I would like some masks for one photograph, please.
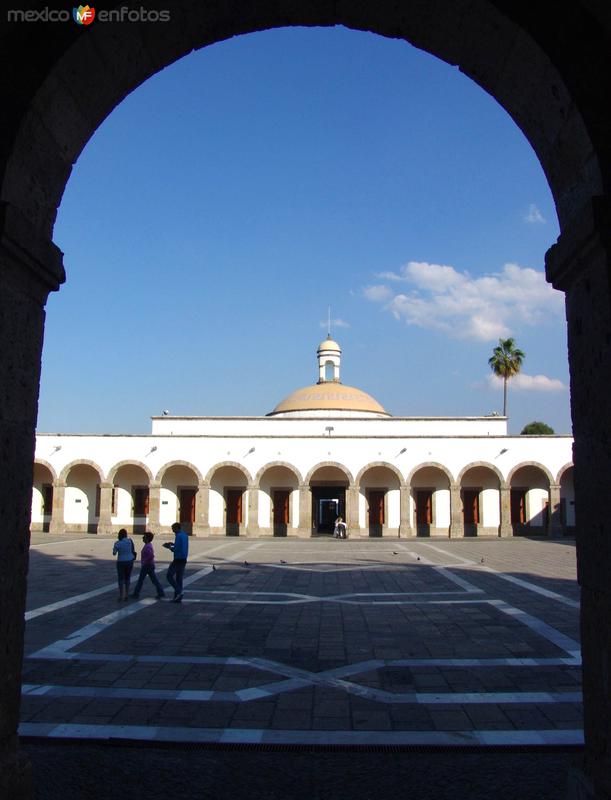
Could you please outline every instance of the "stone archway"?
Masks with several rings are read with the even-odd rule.
[[[302,482],[301,476],[298,470],[288,462],[269,462],[259,470],[255,478],[253,491],[258,493],[258,529],[264,534],[283,537],[295,534],[300,525],[299,514],[299,488]]]
[[[358,528],[357,519],[357,497],[352,474],[342,463],[328,461],[318,463],[309,470],[304,480],[304,518],[308,521],[311,535],[332,535],[337,517],[342,517],[348,527],[349,532],[353,532]]]
[[[101,470],[92,461],[73,462],[65,467],[60,474],[60,482],[63,481],[64,496],[63,501],[63,518],[59,519],[65,529],[80,532],[97,533],[100,514],[100,500]]]
[[[453,498],[451,490],[454,482],[451,474],[443,464],[430,462],[419,465],[413,469],[408,477],[407,483],[410,488],[410,498],[409,517],[414,530],[417,536],[443,536],[447,537],[451,535]]]
[[[25,594],[32,460],[45,299],[63,280],[62,256],[51,237],[56,210],[73,163],[102,119],[138,84],[190,50],[240,33],[284,25],[344,25],[406,40],[460,68],[497,99],[524,132],[540,160],[554,195],[562,231],[558,244],[549,251],[546,263],[548,279],[566,294],[575,450],[577,540],[582,603],[587,773],[600,795],[611,792],[611,702],[603,678],[610,671],[611,647],[607,634],[611,608],[611,528],[604,490],[611,482],[611,416],[608,412],[611,365],[610,230],[611,140],[608,110],[611,26],[605,5],[576,0],[567,7],[550,4],[511,4],[497,0],[441,0],[432,7],[423,3],[412,8],[369,1],[354,5],[302,0],[289,6],[266,0],[241,8],[176,1],[170,26],[100,25],[84,32],[74,26],[53,38],[46,27],[14,25],[2,48],[13,69],[0,77],[3,94],[4,135],[0,144],[0,257],[2,261],[0,301],[0,385],[5,386],[0,434],[0,458],[7,468],[1,491],[2,529],[7,531],[7,557],[0,568],[0,597],[3,640],[1,706],[4,710],[0,727],[1,794],[18,797],[27,792],[27,779],[16,750],[22,627],[11,620],[22,620]],[[92,91],[78,93],[74,88],[85,70]]]
[[[532,462],[524,462],[515,466],[508,475],[507,482],[510,488],[511,518],[514,534],[546,534],[551,523],[550,490],[553,479],[549,472],[543,465]]]
[[[368,537],[380,537],[384,535],[399,535],[402,523],[401,514],[401,493],[403,485],[403,479],[401,474],[395,466],[384,462],[373,462],[362,468],[357,475],[355,482],[359,500],[358,515],[359,528]],[[403,520],[404,525],[408,520]]]
[[[256,526],[255,518],[259,515],[253,507],[253,502],[255,494],[252,485],[252,480],[246,468],[235,462],[221,462],[213,467],[206,476],[206,482],[209,486],[209,524],[211,533],[230,536],[238,536],[247,532]]]
[[[501,491],[505,484],[502,474],[494,465],[484,462],[473,462],[462,469],[458,476],[457,481],[461,494],[464,531],[464,536],[493,535],[500,535],[502,519]]]
[[[183,530],[190,534],[198,533],[197,516],[199,495],[203,481],[203,477],[198,469],[190,463],[182,460],[175,460],[162,466],[158,472],[151,493],[155,500],[158,510],[158,521],[159,531],[163,533],[170,533],[172,524],[177,521],[181,523]],[[155,497],[159,491],[159,498]]]

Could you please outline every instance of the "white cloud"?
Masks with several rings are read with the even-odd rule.
[[[510,379],[509,384],[512,390],[533,391],[549,392],[562,391],[568,388],[558,379],[550,378],[544,375],[529,375],[524,373],[520,373]],[[503,385],[503,380],[492,373],[488,377],[488,383],[491,388],[497,389],[501,389]]]
[[[528,212],[524,217],[524,221],[531,224],[544,224],[546,221],[538,207],[534,204],[530,204]]]
[[[563,314],[563,295],[547,284],[542,272],[514,264],[505,264],[500,272],[473,278],[467,271],[459,272],[453,266],[408,261],[398,272],[384,272],[375,276],[395,284],[406,284],[402,292],[386,283],[369,286],[363,290],[364,296],[373,302],[381,303],[398,319],[404,319],[408,324],[430,329],[445,331],[453,337],[490,341],[509,336],[517,326],[536,325],[548,317]]]
[[[335,318],[330,320],[331,328],[349,328],[350,324],[346,321],[341,318]],[[329,320],[319,322],[320,327],[326,329],[328,326]]]
[[[364,296],[368,299],[374,302],[384,302],[391,299],[392,295],[392,291],[387,286],[381,285],[372,285],[364,288],[363,292]]]

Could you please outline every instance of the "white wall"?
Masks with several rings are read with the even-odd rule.
[[[41,523],[44,521],[43,506],[43,496],[40,485],[34,484],[32,494],[31,521],[33,523]]]
[[[100,479],[97,474],[92,468],[83,465],[74,467],[68,475],[65,492],[64,517],[65,524],[87,525],[95,520],[96,488]]]

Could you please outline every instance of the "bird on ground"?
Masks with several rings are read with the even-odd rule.
[[[482,556],[480,563],[484,563],[484,559]]]
[[[285,564],[287,563],[286,561],[281,559],[280,562],[281,564]]]
[[[393,555],[397,555],[398,554],[397,551],[393,551]]]
[[[216,566],[214,565],[212,565],[212,570],[215,571],[216,571]]]
[[[249,566],[249,563],[246,561],[244,561],[243,564],[243,566]]]
[[[417,561],[420,561],[421,560],[420,557],[417,557]]]

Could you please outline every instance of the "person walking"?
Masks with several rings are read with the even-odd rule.
[[[166,543],[162,545],[173,552],[173,559],[167,571],[167,580],[174,590],[174,597],[171,602],[181,603],[183,595],[183,577],[188,556],[188,536],[182,529],[180,523],[174,523],[171,528],[175,535],[175,539],[173,543]]]
[[[131,597],[138,600],[144,580],[148,576],[156,589],[157,593],[157,599],[162,599],[165,595],[164,591],[156,575],[155,568],[155,558],[154,549],[152,543],[154,536],[153,532],[146,531],[142,537],[144,545],[141,551],[141,567],[137,582]]]
[[[118,556],[116,564],[118,580],[119,594],[118,601],[127,600],[128,596],[130,579],[131,574],[136,557],[136,551],[132,540],[128,537],[126,529],[123,528],[118,531],[118,537],[113,546],[113,554]]]

